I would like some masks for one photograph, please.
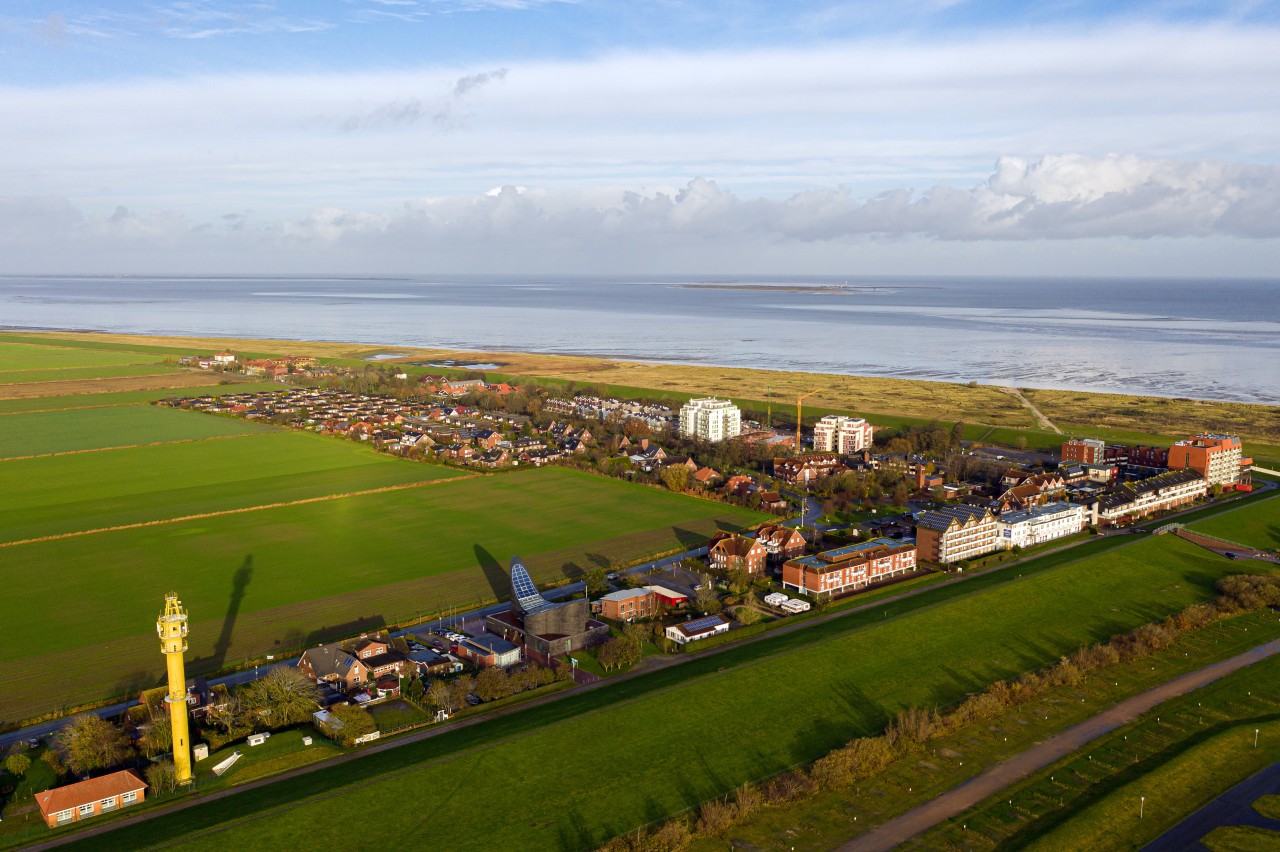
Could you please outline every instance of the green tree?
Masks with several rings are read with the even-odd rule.
[[[138,742],[139,749],[148,757],[153,757],[170,751],[172,747],[172,730],[171,723],[166,717],[153,722]]]
[[[594,598],[606,593],[609,587],[605,569],[602,567],[596,567],[587,572],[582,579],[586,585],[588,595]]]
[[[695,591],[692,603],[695,609],[704,614],[713,614],[719,612],[722,607],[717,593],[712,584],[710,577],[704,577],[703,581]]]
[[[427,691],[427,700],[438,710],[442,710],[451,715],[455,708],[452,698],[452,688],[450,684],[442,680],[438,679],[433,681]]]
[[[501,668],[495,666],[487,668],[480,672],[476,679],[475,694],[484,701],[496,700],[507,696],[510,692],[510,684],[508,674]]]
[[[415,676],[410,681],[406,689],[407,694],[409,699],[416,704],[421,704],[426,693],[426,688],[423,684],[420,678]]]
[[[12,775],[16,777],[21,777],[27,772],[31,765],[31,760],[25,754],[18,753],[7,756],[5,760],[5,769]]]
[[[309,721],[318,707],[319,689],[297,668],[290,666],[275,666],[260,678],[238,690],[244,717],[255,728],[259,726],[274,729]]]
[[[475,689],[475,679],[469,675],[464,675],[454,680],[451,685],[452,692],[451,699],[453,708],[462,708],[466,703],[467,696],[473,693]]]
[[[124,762],[132,751],[128,738],[121,728],[93,714],[83,714],[72,719],[56,736],[56,746],[68,768],[78,775],[84,775],[99,769],[114,767]]]
[[[168,760],[154,762],[145,769],[145,776],[150,788],[150,794],[172,793],[177,787],[177,780],[176,771],[172,762]]]
[[[758,623],[762,617],[759,611],[750,606],[742,605],[737,608],[734,613],[734,619],[743,625],[750,625]]]
[[[672,491],[677,493],[682,492],[687,488],[690,474],[689,469],[684,465],[670,465],[661,469],[660,477],[665,485]]]
[[[351,747],[356,739],[377,730],[376,724],[371,714],[362,706],[349,704],[334,707],[330,712],[330,723],[321,726],[327,734],[335,739],[344,747]]]

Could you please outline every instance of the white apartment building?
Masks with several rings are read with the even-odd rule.
[[[1085,508],[1081,505],[1062,502],[1054,502],[1021,511],[1007,512],[996,518],[1000,545],[1003,549],[1024,548],[1080,532],[1085,527]]]
[[[838,415],[826,415],[817,422],[814,429],[814,451],[819,452],[834,452],[847,455],[869,448],[872,443],[873,427],[865,419]]]
[[[728,400],[721,400],[714,398],[700,398],[691,400],[681,408],[679,422],[680,434],[714,442],[738,436],[741,431],[741,423],[740,410]]]

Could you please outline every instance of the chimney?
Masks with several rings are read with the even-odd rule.
[[[647,450],[649,446],[649,438],[642,438],[640,441],[640,446],[642,450]]]

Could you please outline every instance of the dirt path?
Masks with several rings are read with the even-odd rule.
[[[1028,399],[1017,388],[1009,387],[1002,387],[998,389],[1016,398],[1026,409],[1030,411],[1035,418],[1039,426],[1044,429],[1050,430],[1058,434],[1063,434],[1062,430],[1053,423]]]
[[[478,478],[483,474],[470,474],[444,479],[435,479],[376,488],[252,506],[207,513],[189,515],[86,530],[82,530],[46,536],[0,543],[0,548],[79,537],[88,535],[196,520],[334,500],[380,493],[418,488]]]
[[[1126,700],[986,771],[932,800],[839,847],[842,852],[885,852],[978,804],[1031,774],[1047,767],[1105,734],[1124,725],[1163,702],[1178,697],[1254,663],[1280,652],[1280,640],[1276,640],[1243,653],[1182,676]]]

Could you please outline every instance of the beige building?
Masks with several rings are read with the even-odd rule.
[[[845,456],[869,448],[872,443],[873,427],[865,419],[838,415],[826,415],[819,420],[814,428],[814,452],[835,452]]]

